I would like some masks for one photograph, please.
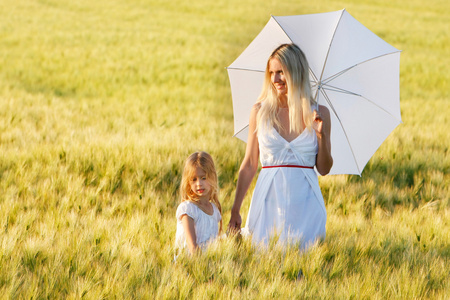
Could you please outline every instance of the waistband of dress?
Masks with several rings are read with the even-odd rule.
[[[262,167],[263,169],[268,168],[278,168],[282,167],[293,168],[299,168],[312,169],[315,167],[311,166],[294,165],[275,165],[273,166],[264,166]]]

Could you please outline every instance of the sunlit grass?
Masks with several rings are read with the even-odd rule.
[[[3,298],[51,298],[55,299],[144,298],[180,299],[203,298],[339,298],[429,298],[446,299],[450,293],[448,279],[450,266],[449,185],[449,62],[448,1],[409,1],[407,6],[401,1],[226,1],[59,1],[5,0],[0,7],[0,292]],[[328,214],[327,239],[304,254],[293,248],[281,250],[274,243],[267,249],[255,249],[248,240],[222,239],[196,258],[181,256],[173,263],[173,243],[176,229],[175,210],[179,202],[178,188],[183,160],[193,151],[204,150],[212,154],[218,167],[225,227],[229,218],[239,166],[246,146],[234,137],[231,95],[225,68],[239,55],[273,15],[289,15],[339,10],[343,8],[395,47],[401,49],[401,106],[403,122],[389,137],[369,162],[361,176],[332,176],[320,178]],[[249,192],[242,209],[245,220],[251,196]],[[295,280],[300,268],[305,275],[302,281]]]

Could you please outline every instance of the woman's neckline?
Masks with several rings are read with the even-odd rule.
[[[280,138],[285,142],[289,144],[293,143],[295,141],[304,134],[304,133],[306,129],[305,127],[294,139],[293,139],[289,141],[290,140],[288,140],[279,133],[277,129],[273,126],[272,127],[273,129]]]

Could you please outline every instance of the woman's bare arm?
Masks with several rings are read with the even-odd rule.
[[[316,159],[316,167],[318,172],[323,176],[328,174],[333,164],[333,160],[331,154],[331,142],[330,138],[331,128],[331,122],[329,110],[324,106],[319,107],[320,114],[315,109],[313,116],[313,129],[315,130],[318,142],[318,153]]]
[[[256,132],[256,117],[260,107],[260,103],[258,103],[253,106],[250,117],[249,124],[249,133],[245,156],[240,167],[235,196],[234,204],[232,208],[230,221],[228,227],[232,231],[241,229],[242,219],[240,215],[240,209],[245,196],[250,185],[257,171],[259,159],[259,144]]]

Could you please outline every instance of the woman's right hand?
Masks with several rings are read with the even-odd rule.
[[[234,234],[239,233],[240,229],[241,229],[242,219],[239,213],[240,212],[234,213],[232,211],[230,221],[228,225],[228,228],[227,233],[229,233]]]

